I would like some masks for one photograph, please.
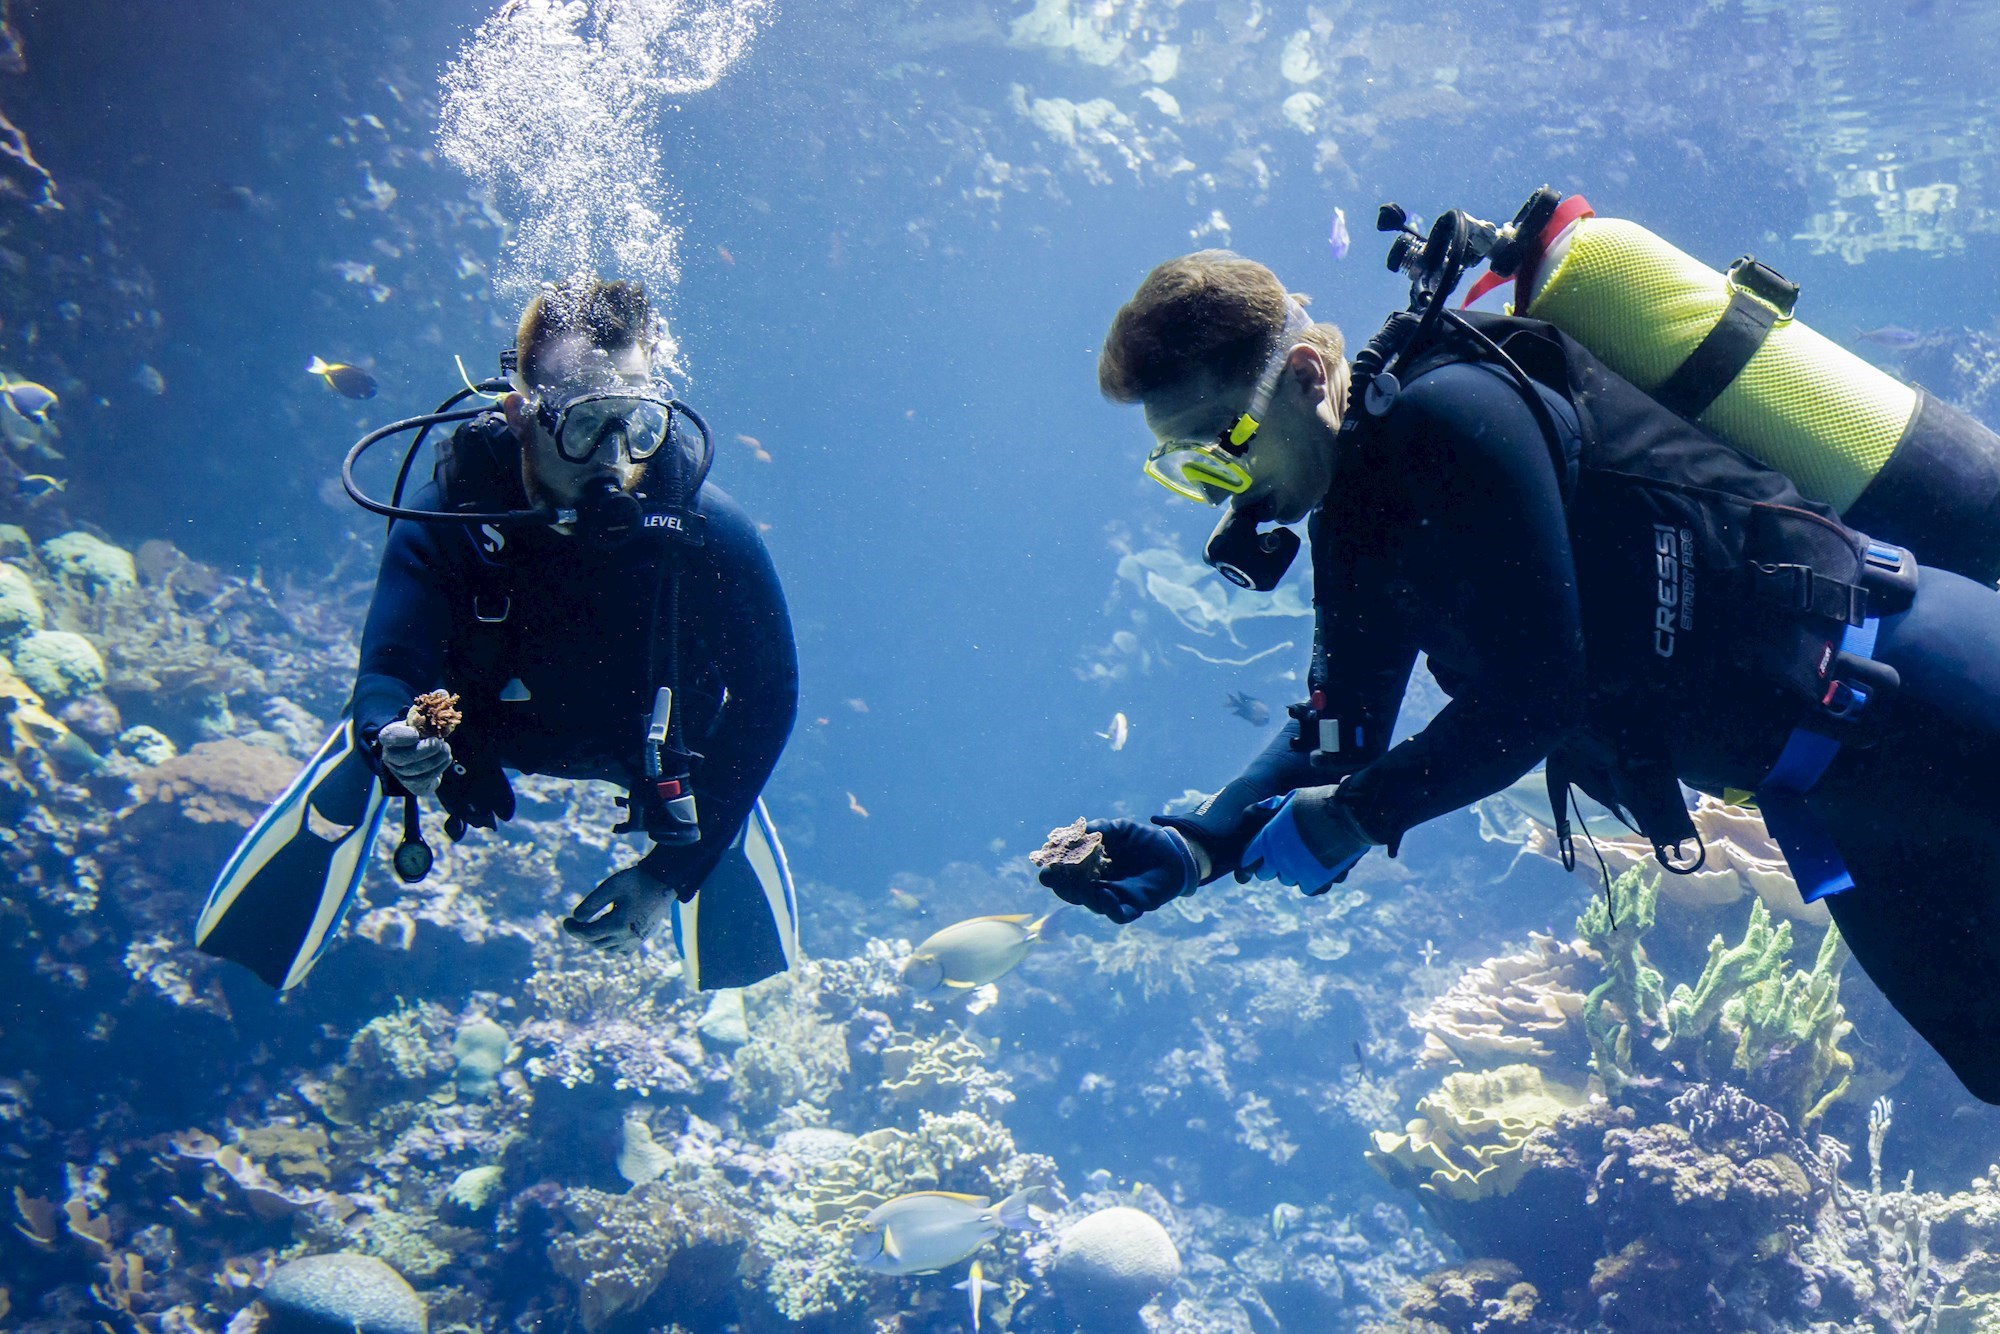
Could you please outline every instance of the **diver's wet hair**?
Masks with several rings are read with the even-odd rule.
[[[1286,289],[1268,267],[1225,250],[1204,250],[1163,263],[1148,274],[1132,298],[1116,314],[1098,360],[1099,389],[1113,402],[1133,403],[1204,370],[1226,380],[1253,377],[1264,364],[1286,324]],[[1317,323],[1298,338],[1320,350],[1344,382],[1344,341],[1336,325]]]
[[[555,339],[579,331],[596,347],[612,351],[636,344],[649,347],[654,335],[654,316],[643,284],[621,280],[604,281],[592,276],[579,275],[543,288],[527,305],[517,326],[516,347],[520,375],[531,384],[535,381],[540,353]]]

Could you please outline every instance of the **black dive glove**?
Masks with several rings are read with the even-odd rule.
[[[1127,924],[1177,897],[1192,891],[1199,881],[1196,859],[1185,838],[1173,829],[1122,818],[1108,821],[1094,820],[1085,824],[1086,832],[1102,835],[1108,862],[1106,876],[1083,885],[1060,888],[1050,877],[1062,878],[1058,868],[1047,868],[1040,873],[1041,882],[1064,900],[1082,906],[1118,924]]]
[[[614,953],[635,948],[649,935],[667,911],[673,892],[668,885],[640,863],[613,874],[582,899],[562,924],[565,931],[585,943]]]

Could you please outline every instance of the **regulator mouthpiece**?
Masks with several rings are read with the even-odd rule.
[[[1298,535],[1288,527],[1278,526],[1262,533],[1257,529],[1261,519],[1256,512],[1240,511],[1232,506],[1215,529],[1204,549],[1204,560],[1226,579],[1240,587],[1266,592],[1274,590],[1287,572],[1302,544]]]
[[[613,477],[599,477],[588,482],[578,500],[576,508],[578,528],[589,540],[604,548],[616,547],[631,539],[640,530],[644,517],[639,500],[621,488]]]

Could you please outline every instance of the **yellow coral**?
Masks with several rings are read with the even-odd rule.
[[[1539,1067],[1516,1063],[1485,1072],[1456,1072],[1418,1103],[1419,1116],[1407,1123],[1404,1135],[1374,1132],[1375,1149],[1367,1158],[1390,1182],[1415,1186],[1423,1192],[1466,1202],[1510,1193],[1526,1172],[1524,1149],[1533,1133],[1589,1101],[1586,1089],[1549,1079]]]

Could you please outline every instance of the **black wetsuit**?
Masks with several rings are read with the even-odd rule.
[[[498,580],[464,524],[393,523],[362,640],[352,713],[364,742],[404,713],[415,695],[438,688],[460,692],[464,722],[450,740],[462,772],[449,771],[437,794],[445,809],[479,828],[510,818],[515,804],[503,770],[617,782],[643,804],[645,732],[668,653],[668,625],[654,625],[654,595],[667,539],[648,533],[610,551],[548,529],[510,528],[498,554],[506,572]],[[797,669],[792,629],[779,579],[755,524],[730,497],[710,483],[700,491],[695,508],[706,519],[703,545],[680,548],[679,687],[676,696],[684,745],[705,757],[693,774],[702,837],[697,845],[655,847],[644,863],[676,887],[699,885],[741,827],[780,756],[797,714]],[[490,616],[503,595],[508,603],[503,622],[481,621],[474,613],[474,593],[484,588]],[[417,508],[438,506],[433,487],[415,497]]]
[[[1296,745],[1295,722],[1199,813],[1162,819],[1200,839],[1220,875],[1236,866],[1262,819],[1256,801],[1340,778],[1339,799],[1368,835],[1394,849],[1407,829],[1507,787],[1629,686],[1593,652],[1592,549],[1572,550],[1575,528],[1550,446],[1521,392],[1492,367],[1460,363],[1432,371],[1408,385],[1388,415],[1363,431],[1364,447],[1344,445],[1332,492],[1312,523],[1315,587],[1329,712],[1368,717],[1378,737],[1387,737],[1419,651],[1451,699],[1426,728],[1347,773],[1316,767]],[[2000,802],[1984,798],[2000,755],[2000,594],[1957,575],[1924,567],[1911,608],[1882,620],[1875,658],[1898,668],[1903,684],[1879,746],[1844,748],[1808,802],[1825,819],[1857,885],[1827,900],[1863,968],[1979,1098],[2000,1101]],[[1749,670],[1696,673],[1676,683],[1672,761],[1678,777],[1696,787],[1756,789],[1808,706],[1763,676]],[[1544,391],[1572,450],[1578,426],[1567,401]]]

